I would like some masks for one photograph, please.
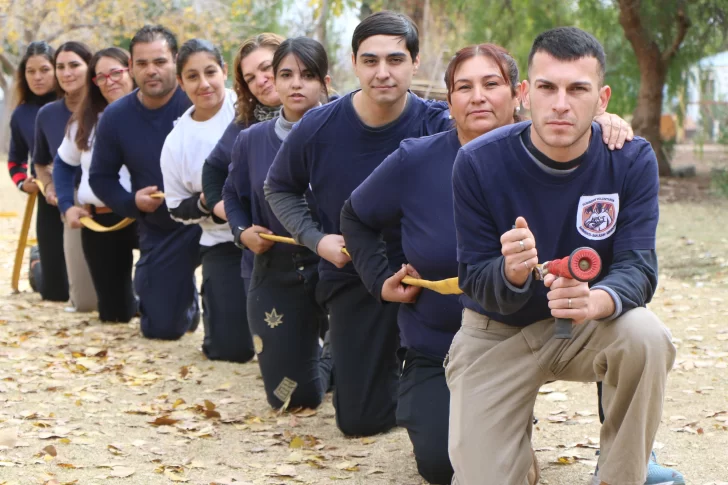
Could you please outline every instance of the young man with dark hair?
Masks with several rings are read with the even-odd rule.
[[[601,451],[594,484],[645,484],[647,462],[660,420],[667,376],[676,356],[669,331],[646,307],[658,283],[655,238],[659,210],[657,164],[650,144],[640,137],[613,152],[602,144],[600,127],[592,122],[594,116],[605,111],[612,91],[603,82],[605,61],[602,46],[591,35],[574,28],[559,28],[538,35],[529,57],[529,80],[522,83],[522,101],[531,111],[533,121],[497,129],[461,148],[452,173],[460,284],[465,294],[463,323],[451,346],[445,374],[451,393],[449,450],[457,484],[524,484],[532,460],[530,419],[539,387],[548,380],[602,381],[605,417],[601,434]],[[542,284],[533,277],[536,264],[568,255],[579,246],[590,246],[600,254],[603,266],[599,280],[592,285],[547,274]],[[554,317],[574,320],[571,339],[554,339]],[[608,213],[607,224],[589,223],[598,204],[600,213]],[[648,483],[682,483],[674,477]]]
[[[163,145],[175,122],[191,105],[188,96],[178,87],[175,68],[177,42],[173,34],[165,27],[147,25],[138,31],[130,43],[130,69],[139,88],[113,103],[106,109],[97,126],[89,180],[92,189],[115,214],[138,219],[141,254],[134,277],[135,289],[140,299],[141,329],[144,337],[172,340],[179,339],[187,330],[194,330],[199,322],[200,315],[194,279],[194,270],[199,264],[199,242],[201,231],[199,225],[183,225],[171,219],[163,199],[151,197],[154,193],[163,190],[160,156]],[[125,164],[131,175],[132,193],[127,192],[119,183],[118,170]]]
[[[266,184],[266,197],[277,217],[296,240],[322,257],[317,295],[330,314],[330,338],[336,386],[334,400],[338,428],[347,435],[373,435],[394,427],[399,367],[396,356],[398,347],[397,304],[379,302],[363,284],[346,254],[341,252],[345,242],[339,231],[340,211],[352,192],[404,139],[437,133],[450,127],[446,104],[424,101],[408,91],[419,64],[418,27],[404,14],[384,11],[372,15],[357,25],[352,40],[352,63],[362,88],[336,101],[309,111],[294,128],[283,143],[269,172]],[[387,236],[390,261],[402,263],[398,230]],[[317,203],[321,227],[315,224],[303,197],[309,186]]]

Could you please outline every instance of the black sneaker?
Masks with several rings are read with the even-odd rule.
[[[189,315],[191,312],[191,319],[189,329],[188,327],[187,333],[194,333],[197,329],[199,325],[201,317],[201,312],[199,304],[196,297],[190,307],[187,311]]]

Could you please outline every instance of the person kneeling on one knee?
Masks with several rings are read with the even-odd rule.
[[[530,483],[527,474],[531,464],[532,412],[540,386],[549,381],[560,380],[602,383],[605,420],[602,426],[599,461],[594,483],[613,485],[642,485],[646,477],[646,467],[660,421],[667,376],[676,356],[668,329],[646,307],[657,284],[656,231],[659,212],[657,162],[650,144],[639,137],[614,152],[603,144],[601,128],[591,120],[606,109],[611,92],[604,82],[605,58],[603,48],[593,36],[576,28],[557,28],[538,35],[529,56],[528,79],[521,86],[522,99],[534,121],[513,124],[488,133],[460,148],[453,170],[454,219],[458,245],[459,284],[465,295],[462,325],[450,348],[445,377],[451,392],[449,454],[455,472],[454,485],[521,485]],[[593,248],[602,258],[602,273],[592,285],[552,274],[537,282],[533,271],[538,263],[564,257],[582,245]],[[555,318],[573,319],[570,339],[554,337]]]

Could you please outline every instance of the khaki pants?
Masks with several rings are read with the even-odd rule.
[[[81,229],[73,229],[64,222],[63,240],[64,246],[64,254],[66,265],[68,278],[70,299],[73,306],[80,312],[91,312],[97,310],[97,296],[84,254],[82,246],[81,235]]]
[[[601,429],[601,452],[599,458],[599,479],[611,485],[643,485],[646,477],[646,466],[661,418],[667,374],[672,367],[676,354],[669,331],[653,313],[643,308],[636,308],[607,323],[591,321],[573,327],[573,339],[561,340],[553,338],[554,319],[544,320],[522,328],[502,324],[470,310],[464,310],[462,327],[453,340],[446,369],[447,382],[451,393],[450,416],[449,455],[455,471],[454,485],[524,485],[532,461],[531,446],[531,417],[539,388],[548,381],[562,380],[585,382],[601,381],[603,385],[603,406],[606,417]]]

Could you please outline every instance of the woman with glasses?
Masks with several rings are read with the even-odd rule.
[[[81,225],[80,217],[90,217],[103,226],[110,227],[120,222],[122,217],[114,213],[101,202],[91,189],[88,182],[95,127],[106,106],[132,91],[135,85],[127,69],[129,54],[116,46],[97,51],[88,66],[85,98],[71,119],[54,162],[53,178],[55,183],[59,210],[65,215],[66,223],[72,228],[81,230],[81,238],[84,256],[89,268],[98,299],[99,318],[103,322],[129,322],[136,312],[137,306],[132,285],[132,249],[137,245],[136,222],[113,232],[96,232]],[[131,189],[129,171],[123,166],[119,173],[120,182],[127,190]],[[80,166],[81,179],[78,191],[78,205],[74,205],[74,175]]]
[[[61,45],[56,52],[54,60],[58,85],[62,98],[45,106],[39,111],[36,120],[33,160],[37,177],[44,185],[46,202],[53,206],[57,206],[57,194],[52,178],[52,165],[56,152],[64,137],[68,121],[83,99],[86,88],[86,75],[89,62],[93,54],[84,43],[70,41]],[[70,296],[71,306],[68,310],[87,312],[96,310],[97,302],[90,275],[82,254],[80,232],[67,225],[63,226],[62,239],[57,237],[57,227],[55,222],[47,228],[38,226],[39,241],[47,230],[54,234],[51,245],[41,242],[40,247],[41,259],[44,263],[44,280],[51,278],[58,279],[57,285],[64,287]],[[53,219],[60,219],[60,214],[53,209]]]
[[[29,44],[16,72],[15,87],[15,108],[11,116],[10,125],[11,138],[8,154],[8,168],[13,183],[22,191],[28,194],[37,193],[39,189],[34,180],[34,171],[31,167],[31,175],[28,174],[28,160],[34,147],[35,125],[36,117],[41,107],[56,99],[56,85],[53,48],[44,41],[36,41]],[[36,223],[39,244],[45,245],[49,269],[52,273],[44,283],[42,276],[38,246],[32,249],[29,275],[31,287],[40,292],[43,299],[53,301],[67,301],[68,295],[65,278],[61,271],[54,270],[54,262],[63,261],[62,249],[60,245],[54,245],[53,234],[57,235],[56,240],[62,243],[62,225],[54,208],[47,204],[43,195],[39,193]],[[50,255],[55,248],[55,258]]]

